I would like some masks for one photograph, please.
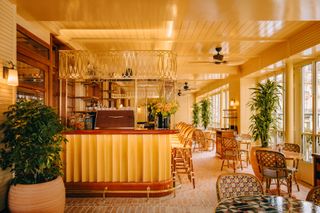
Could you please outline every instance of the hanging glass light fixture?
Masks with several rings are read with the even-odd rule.
[[[177,69],[176,54],[170,51],[155,50],[153,51],[119,51],[93,52],[74,50],[64,50],[60,52],[60,60],[59,71],[60,78],[65,79],[119,79],[123,78],[140,79],[165,79],[174,80],[176,79]]]

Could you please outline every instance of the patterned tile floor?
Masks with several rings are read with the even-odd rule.
[[[145,198],[125,198],[109,197],[105,199],[99,198],[67,198],[67,202],[65,212],[69,213],[106,212],[125,213],[130,212],[138,213],[142,212],[151,213],[163,212],[168,213],[198,212],[197,213],[213,212],[217,204],[216,189],[216,181],[218,176],[223,173],[234,172],[231,168],[224,167],[223,171],[220,171],[221,164],[221,160],[215,156],[215,152],[210,152],[195,152],[193,156],[196,181],[196,188],[194,189],[185,175],[181,175],[182,187],[178,190],[175,199],[172,194],[165,197],[155,198],[150,198],[148,202]],[[300,192],[298,192],[295,185],[293,185],[293,195],[298,199],[304,200],[310,187],[302,184],[300,184]],[[242,172],[249,173],[253,173],[251,167],[244,169]],[[241,172],[239,168],[236,172]]]

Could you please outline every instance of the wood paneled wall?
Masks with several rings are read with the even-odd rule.
[[[1,16],[0,21],[0,30],[1,28],[0,37],[0,123],[2,123],[4,119],[3,112],[7,111],[9,105],[13,104],[15,102],[16,92],[16,88],[12,86],[7,86],[7,79],[2,79],[3,64],[7,61],[11,61],[16,65],[16,6],[7,0],[2,0],[0,3],[0,12]]]
[[[5,83],[1,83],[0,81],[0,123],[2,123],[4,119],[3,111],[4,112],[8,110],[8,106],[12,105],[15,102],[16,88],[12,86],[9,86]]]

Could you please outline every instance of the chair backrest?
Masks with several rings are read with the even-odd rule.
[[[249,134],[240,134],[241,141],[242,140],[247,141],[251,141],[252,140],[252,136]]]
[[[312,202],[316,205],[320,206],[320,186],[315,186],[317,187],[312,188],[309,192],[306,198],[306,200]]]
[[[284,143],[283,151],[284,150],[289,151],[296,152],[300,153],[300,146],[298,144],[290,143]]]
[[[263,195],[263,188],[261,183],[258,179],[258,178],[250,174],[240,173],[234,173],[230,174],[224,174],[219,176],[217,180],[216,185],[217,197],[219,202],[224,199],[240,196],[242,196]]]
[[[224,149],[233,149],[238,148],[238,143],[235,138],[227,137],[223,137],[222,140],[221,145],[223,150]]]
[[[203,131],[199,129],[195,129],[193,133],[193,138],[197,143],[204,144],[205,140],[205,136]]]
[[[274,169],[282,168],[286,168],[286,161],[285,156],[281,153],[276,151],[266,150],[256,150],[256,156],[259,167],[261,170],[261,167],[273,168]]]
[[[235,138],[223,137],[221,143],[221,158],[224,159],[228,156],[234,156],[238,155],[239,149],[239,145],[236,139]]]

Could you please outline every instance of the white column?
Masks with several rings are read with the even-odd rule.
[[[286,62],[285,89],[285,142],[292,143],[294,143],[294,69],[292,59],[288,58]]]

